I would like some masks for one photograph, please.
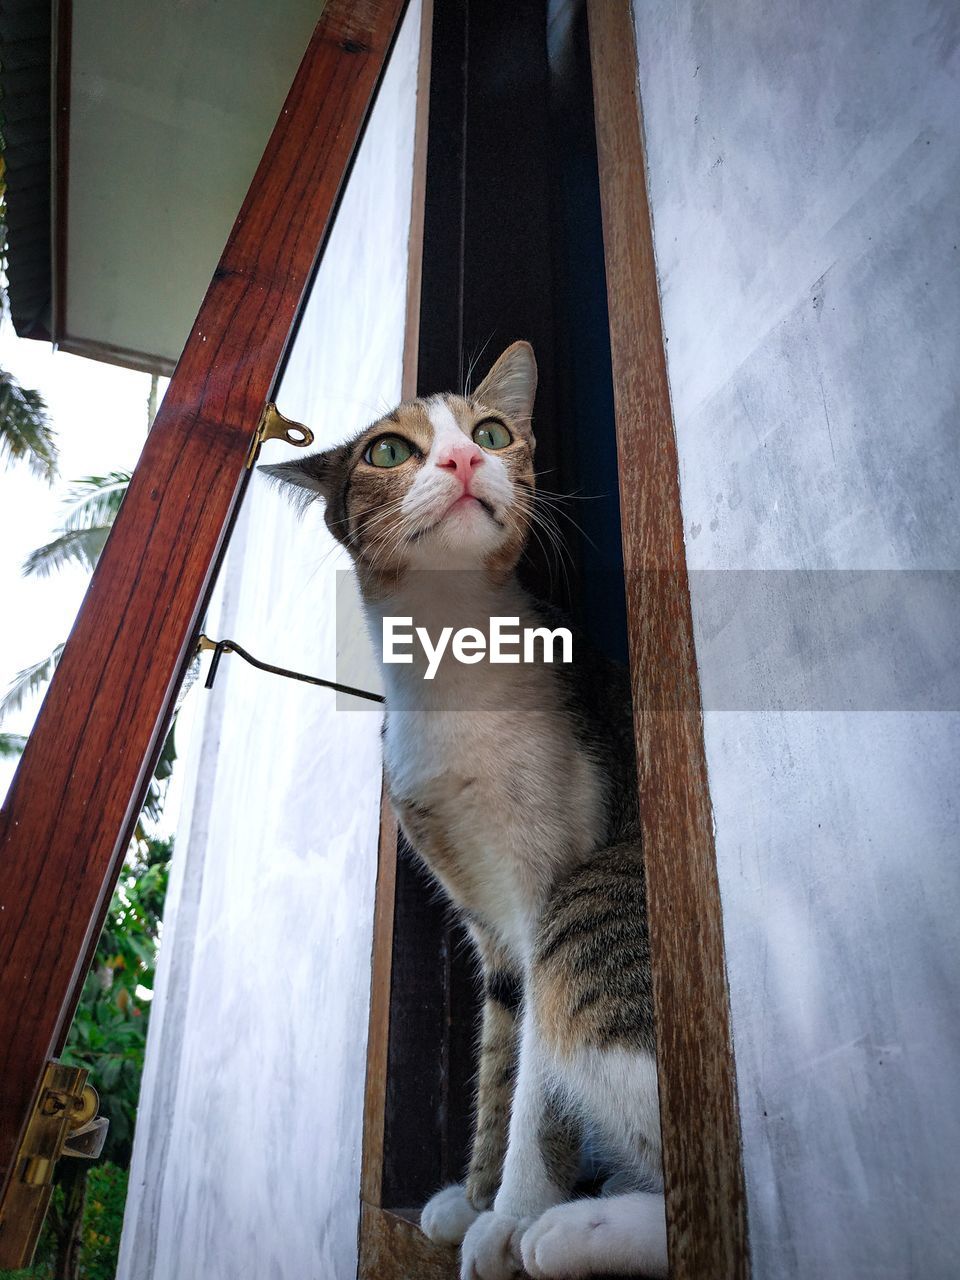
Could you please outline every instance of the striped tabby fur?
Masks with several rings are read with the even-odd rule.
[[[469,666],[446,661],[428,685],[419,666],[385,666],[384,762],[389,793],[407,837],[462,913],[477,948],[485,989],[474,1142],[466,1184],[439,1191],[422,1212],[422,1227],[435,1241],[460,1245],[463,1280],[505,1280],[525,1270],[534,1277],[575,1277],[599,1274],[667,1274],[650,972],[629,687],[625,673],[591,654],[577,639],[571,665]],[[519,617],[522,625],[555,625],[551,613],[519,587],[514,571],[535,522],[532,415],[537,370],[529,345],[515,343],[471,396],[444,395],[403,404],[344,445],[300,461],[265,469],[306,498],[323,497],[327,524],[354,558],[373,633],[384,616],[411,616],[435,635],[441,624],[480,625],[490,616]],[[624,1195],[570,1201],[584,1129],[626,1179]]]

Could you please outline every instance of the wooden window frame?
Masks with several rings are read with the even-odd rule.
[[[8,1184],[46,1062],[61,1050],[186,667],[194,653],[197,630],[249,473],[246,461],[265,406],[272,393],[405,8],[405,0],[327,0],[185,346],[0,814],[0,1194]]]
[[[677,446],[672,414],[647,184],[635,32],[629,0],[587,0],[594,90],[621,489],[621,503],[641,815],[649,909],[669,1253],[673,1280],[747,1280],[749,1261],[741,1139],[720,896],[702,724],[702,712],[684,541]]]
[[[669,391],[646,177],[634,28],[630,0],[587,0],[609,316],[638,774],[649,903],[670,1273],[674,1280],[747,1280],[750,1271],[741,1140],[719,891],[680,498],[678,457]],[[397,871],[397,824],[384,802],[375,919],[363,1158],[359,1274],[364,1280],[410,1277],[451,1278],[458,1274],[453,1251],[436,1248],[420,1234],[411,1214],[398,1214],[383,1207],[384,1146]],[[411,279],[421,278],[423,178],[426,162],[426,107],[418,105],[418,141]],[[408,316],[408,352],[416,353],[416,307]],[[415,354],[406,363],[405,394],[414,395]],[[425,65],[421,61],[421,98],[425,98]],[[429,55],[428,17],[424,47]]]

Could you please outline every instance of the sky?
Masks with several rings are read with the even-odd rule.
[[[52,487],[33,476],[25,463],[0,464],[0,607],[4,616],[0,632],[0,687],[5,693],[16,673],[49,654],[69,633],[88,582],[88,573],[74,565],[46,579],[22,577],[21,566],[28,553],[51,539],[62,516],[72,481],[113,470],[130,470],[135,465],[147,433],[150,375],[53,350],[49,344],[17,338],[8,316],[0,324],[0,367],[13,374],[24,387],[39,391],[46,401],[60,452],[60,478]],[[0,730],[28,734],[41,700],[37,697],[20,712],[0,721]],[[0,802],[5,795],[17,762],[0,759]],[[167,380],[161,379],[161,395]]]

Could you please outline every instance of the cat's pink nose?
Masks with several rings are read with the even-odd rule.
[[[438,454],[436,464],[439,468],[452,471],[467,490],[469,486],[473,470],[484,462],[484,453],[478,445],[464,437],[462,441],[456,441],[443,447]]]

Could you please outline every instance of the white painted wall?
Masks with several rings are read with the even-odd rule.
[[[858,0],[846,3],[635,3],[642,104],[689,563],[696,570],[793,570],[766,583],[772,612],[793,610],[795,642],[809,623],[815,638],[767,663],[761,649],[749,654],[741,709],[705,709],[705,731],[727,949],[755,1278],[955,1280],[960,1273],[960,901],[958,809],[960,722],[955,698],[938,703],[924,674],[925,625],[907,570],[960,568],[957,492],[960,469],[960,12],[955,3]],[[888,612],[863,611],[858,624],[872,657],[895,674],[887,696],[816,705],[795,694],[779,700],[780,681],[815,651],[829,668],[832,645],[818,618],[797,610],[796,583],[839,584],[811,571],[890,569]],[[718,576],[693,573],[692,592],[705,689],[724,683],[716,611]]]
[[[380,787],[379,712],[338,711],[334,694],[255,671],[228,656],[211,693],[196,687],[189,698],[203,700],[177,844],[151,1023],[118,1276],[126,1280],[345,1280],[355,1274],[362,1114]],[[420,5],[413,3],[405,20],[297,338],[278,401],[283,412],[314,427],[320,446],[350,434],[400,399]],[[286,499],[255,476],[228,554],[208,631],[231,636],[264,660],[310,672],[335,673],[334,603],[338,557],[317,509],[298,521]],[[282,457],[281,446],[269,445],[264,460]]]

